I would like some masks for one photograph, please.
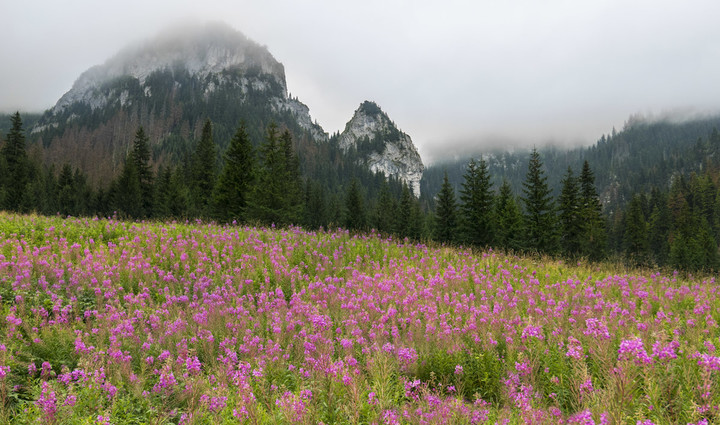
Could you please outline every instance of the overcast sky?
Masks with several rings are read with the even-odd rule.
[[[455,151],[492,146],[591,143],[614,127],[620,129],[631,114],[657,115],[714,113],[720,111],[720,0],[608,0],[501,0],[364,0],[256,0],[125,0],[117,3],[92,0],[30,0],[22,1],[0,1],[3,28],[0,40],[0,111],[41,111],[53,105],[83,71],[110,58],[127,44],[150,38],[168,26],[183,22],[221,20],[263,45],[285,66],[289,91],[310,107],[311,115],[329,132],[341,131],[362,100],[375,100],[403,131],[411,135],[426,163]]]

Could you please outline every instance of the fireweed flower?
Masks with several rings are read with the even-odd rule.
[[[47,417],[52,419],[57,411],[56,399],[56,395],[50,386],[47,381],[42,381],[42,388],[40,396],[35,403],[40,409],[44,414]]]
[[[677,355],[676,351],[680,345],[678,341],[674,340],[667,344],[663,344],[659,341],[653,344],[652,350],[653,356],[658,358],[660,360],[669,360],[676,359]]]
[[[583,332],[584,335],[593,337],[601,339],[610,339],[610,335],[606,324],[596,318],[589,318],[585,320],[586,328]]]
[[[568,343],[567,345],[568,349],[565,356],[577,359],[583,359],[583,351],[582,346],[578,340],[571,336],[568,339]]]
[[[720,371],[720,356],[713,356],[709,354],[701,354],[698,361],[698,365],[709,371]]]
[[[530,338],[536,338],[540,340],[544,339],[542,332],[542,326],[535,326],[529,325],[523,329],[521,335],[522,340],[525,341]]]
[[[622,341],[618,350],[619,360],[632,360],[637,364],[650,364],[654,361],[648,355],[645,349],[641,338],[635,338]]]

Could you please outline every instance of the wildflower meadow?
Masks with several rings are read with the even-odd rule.
[[[342,231],[308,232],[299,228],[269,229],[199,223],[135,223],[106,219],[77,219],[0,213],[0,424],[430,424],[707,424],[720,422],[720,331],[720,291],[714,278],[624,270],[618,266],[590,264],[423,245]]]

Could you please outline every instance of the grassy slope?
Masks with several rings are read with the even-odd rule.
[[[346,233],[308,233],[298,229],[270,230],[197,224],[130,223],[102,220],[50,218],[1,214],[0,219],[0,336],[0,418],[13,423],[209,423],[423,423],[482,423],[486,421],[557,423],[561,419],[579,423],[586,417],[617,422],[685,423],[717,418],[720,399],[717,352],[720,305],[715,281],[625,271],[609,265],[569,265],[555,261],[405,244],[373,237],[353,237]]]

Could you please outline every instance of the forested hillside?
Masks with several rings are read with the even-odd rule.
[[[650,122],[639,119],[631,119],[619,133],[613,130],[610,134],[601,136],[593,146],[566,150],[555,147],[537,147],[544,161],[550,187],[555,195],[559,195],[563,176],[569,166],[578,171],[586,159],[595,172],[597,187],[606,212],[614,211],[623,206],[638,192],[649,192],[654,188],[669,190],[674,175],[682,175],[703,171],[707,160],[720,156],[720,136],[717,131],[720,126],[720,116],[677,123],[666,121]],[[479,152],[476,157],[482,156],[487,162],[489,171],[496,186],[507,180],[514,192],[519,194],[531,150],[510,153],[497,151]],[[423,194],[431,196],[440,190],[443,174],[446,170],[451,183],[458,190],[469,158],[464,158],[456,161],[435,164],[428,166],[421,182]]]

